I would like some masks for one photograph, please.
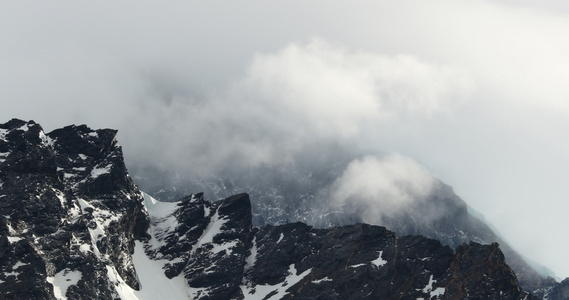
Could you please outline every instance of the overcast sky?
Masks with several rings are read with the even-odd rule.
[[[412,158],[437,178],[453,186],[456,193],[474,208],[482,213],[520,253],[549,267],[561,277],[569,277],[569,239],[564,235],[569,226],[569,5],[566,0],[552,1],[410,1],[395,1],[289,1],[275,2],[247,1],[189,3],[182,1],[136,1],[79,3],[75,1],[41,2],[4,2],[0,4],[0,120],[6,121],[14,117],[36,120],[48,131],[70,124],[87,124],[93,128],[117,128],[128,161],[153,160],[169,164],[185,160],[197,169],[207,169],[208,159],[225,162],[244,157],[252,164],[287,160],[295,151],[316,140],[336,141],[367,153],[389,153]]]

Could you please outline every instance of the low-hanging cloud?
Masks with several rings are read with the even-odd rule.
[[[315,39],[307,43],[292,43],[276,53],[260,53],[256,55],[244,76],[233,83],[224,91],[209,95],[206,99],[192,98],[183,95],[171,96],[165,100],[145,102],[135,113],[146,116],[137,121],[143,123],[136,128],[145,128],[157,135],[151,139],[165,141],[154,144],[169,146],[156,148],[152,145],[143,145],[145,151],[156,151],[154,156],[172,160],[163,163],[179,166],[184,163],[195,170],[203,171],[220,165],[239,164],[243,166],[272,165],[295,163],[295,156],[318,143],[334,142],[347,147],[350,140],[358,137],[364,127],[380,127],[410,115],[420,118],[431,118],[434,114],[443,113],[466,99],[472,87],[472,82],[466,72],[460,68],[429,63],[413,56],[403,55],[392,56],[367,52],[347,50],[321,39]],[[152,82],[155,87],[161,83]]]
[[[245,79],[239,82],[237,89],[251,92],[259,105],[267,106],[288,113],[311,131],[325,135],[346,136],[357,134],[361,126],[367,123],[378,123],[396,120],[402,115],[409,114],[422,117],[449,110],[457,103],[463,101],[473,88],[473,82],[464,69],[454,66],[449,66],[430,63],[412,55],[390,55],[346,49],[321,39],[315,39],[305,44],[293,43],[276,53],[258,54],[253,61]]]
[[[331,195],[334,202],[341,205],[347,202],[361,208],[363,220],[367,223],[382,225],[382,216],[393,216],[399,213],[414,213],[410,210],[418,202],[426,200],[433,191],[436,181],[426,169],[410,158],[397,154],[392,154],[382,157],[368,156],[352,161],[333,185]]]

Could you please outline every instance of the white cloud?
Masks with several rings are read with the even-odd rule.
[[[343,49],[320,38],[306,44],[293,43],[274,53],[257,53],[245,74],[228,88],[201,98],[193,98],[182,91],[165,95],[163,90],[177,92],[157,77],[144,78],[150,92],[142,99],[134,102],[135,109],[129,112],[125,120],[139,125],[154,143],[139,146],[146,153],[141,157],[153,156],[172,166],[190,166],[195,171],[208,170],[220,165],[233,164],[248,165],[294,163],[293,156],[316,143],[331,141],[342,144],[360,136],[366,127],[379,127],[397,122],[402,116],[429,119],[435,115],[449,111],[466,99],[472,87],[469,76],[460,68],[429,63],[412,56],[399,55],[395,56]],[[132,130],[130,124],[124,124],[126,130]]]
[[[293,43],[276,53],[268,54],[257,54],[247,75],[239,88],[247,89],[259,102],[254,105],[269,106],[271,110],[279,110],[296,120],[300,120],[311,136],[315,133],[330,136],[351,136],[358,133],[364,124],[395,121],[402,115],[410,114],[419,117],[430,117],[432,114],[451,110],[456,103],[463,101],[473,88],[473,83],[464,69],[427,62],[415,56],[407,55],[398,55],[392,56],[370,52],[347,50],[321,39],[315,39],[306,44]]]
[[[398,154],[392,154],[384,157],[368,156],[351,162],[334,184],[332,191],[332,200],[339,204],[347,202],[352,202],[359,206],[363,205],[363,218],[365,222],[382,225],[381,217],[392,216],[397,213],[408,212],[416,202],[424,201],[433,191],[435,180],[428,171],[413,160]]]

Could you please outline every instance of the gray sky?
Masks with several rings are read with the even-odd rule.
[[[166,164],[181,164],[205,171],[213,163],[244,161],[251,164],[279,161],[286,163],[292,155],[316,141],[333,141],[372,153],[393,153],[415,160],[436,177],[453,186],[456,193],[485,216],[515,248],[564,277],[569,276],[569,241],[563,234],[569,226],[569,183],[569,23],[569,8],[565,1],[428,1],[351,1],[347,2],[311,1],[262,2],[257,1],[190,3],[179,1],[140,1],[81,3],[70,1],[50,2],[4,2],[0,4],[0,119],[6,121],[13,117],[36,120],[48,131],[69,124],[87,124],[94,128],[117,128],[128,161],[154,160]]]

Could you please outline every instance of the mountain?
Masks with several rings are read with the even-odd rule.
[[[254,226],[253,208],[248,194],[236,194],[217,201],[206,201],[201,193],[189,195],[174,202],[160,202],[140,191],[129,176],[124,163],[122,149],[117,143],[115,129],[92,130],[86,126],[69,126],[45,134],[39,124],[14,119],[0,126],[0,299],[320,299],[538,299],[521,289],[516,276],[507,264],[498,243],[486,245],[475,242],[461,244],[454,250],[437,240],[415,235],[400,236],[384,227],[362,223],[319,229],[299,222],[278,225]],[[551,286],[547,299],[564,299],[568,290],[565,282]]]
[[[187,194],[197,191],[203,191],[205,199],[213,201],[238,193],[246,192],[252,197],[253,225],[262,226],[267,224],[280,225],[295,222],[302,222],[317,228],[350,225],[363,222],[362,215],[369,206],[352,203],[335,204],[330,193],[335,183],[351,161],[358,158],[357,154],[343,153],[324,153],[319,161],[314,160],[291,167],[271,167],[263,166],[244,171],[220,170],[221,176],[186,177],[171,171],[149,165],[137,165],[132,168],[133,176],[141,188],[157,199],[164,201],[174,201]],[[464,200],[455,194],[453,188],[436,179],[434,188],[424,201],[418,201],[411,206],[391,213],[381,218],[381,226],[385,226],[400,236],[411,235],[420,235],[437,240],[453,249],[471,241],[487,245],[498,243],[505,254],[507,263],[513,268],[523,289],[541,297],[546,297],[549,292],[557,283],[552,277],[552,273],[539,272],[531,265],[488,225],[477,213],[473,213]]]
[[[131,255],[135,240],[144,238],[149,225],[141,194],[128,175],[123,160],[122,151],[115,140],[116,130],[101,130],[93,131],[84,126],[71,126],[56,130],[46,135],[37,123],[12,120],[0,126],[0,269],[0,293],[4,299],[54,299],[65,295],[70,299],[116,299],[115,285],[118,277],[134,289],[140,288]]]
[[[277,226],[269,225],[257,228],[251,226],[250,200],[247,194],[239,194],[213,203],[206,201],[199,195],[184,198],[177,205],[167,224],[176,224],[174,232],[156,239],[155,243],[145,249],[152,257],[160,259],[167,258],[166,273],[169,277],[183,275],[189,285],[193,298],[212,299],[237,299],[242,297],[254,299],[365,299],[433,298],[442,299],[486,298],[499,299],[523,299],[529,295],[519,288],[515,275],[506,264],[497,244],[487,246],[476,243],[461,245],[456,252],[436,241],[419,236],[409,236],[399,237],[384,227],[360,224],[324,229],[315,229],[303,223],[294,223]],[[157,232],[164,232],[161,221],[157,223]]]

